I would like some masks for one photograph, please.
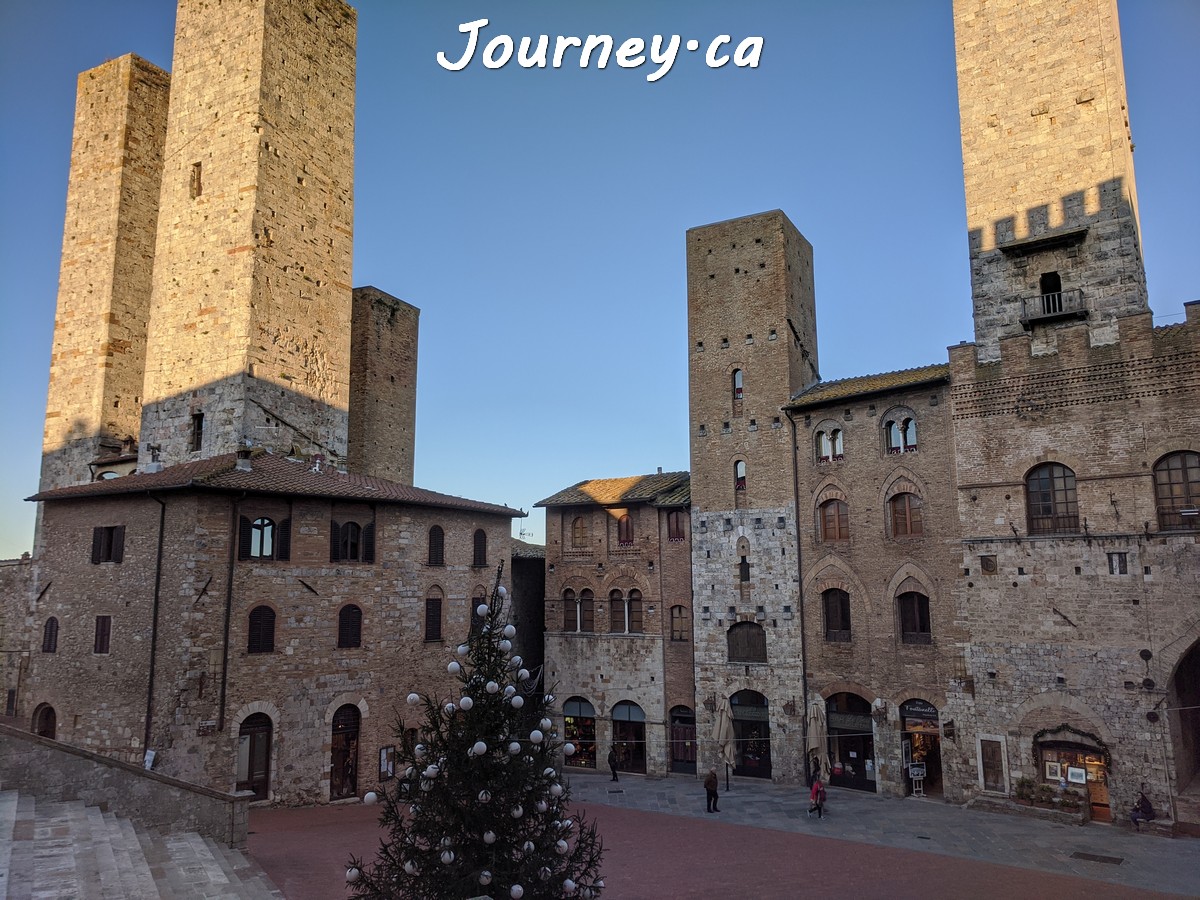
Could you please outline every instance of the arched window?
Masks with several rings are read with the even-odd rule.
[[[844,455],[843,440],[843,431],[839,428],[830,428],[817,431],[815,435],[815,447],[817,459],[819,463],[842,459]]]
[[[822,596],[825,624],[825,637],[827,642],[851,642],[850,596],[846,591],[836,588],[831,588],[823,591]]]
[[[618,757],[618,766],[621,770],[646,773],[646,733],[645,714],[641,707],[631,701],[620,701],[612,709],[613,741],[615,751]]]
[[[1035,468],[1026,476],[1027,526],[1029,534],[1050,534],[1079,532],[1079,522],[1075,472],[1059,463],[1046,463]]]
[[[361,720],[361,712],[355,704],[345,704],[334,713],[332,724],[330,780],[330,800],[353,797],[358,793],[357,777]]]
[[[1200,452],[1183,451],[1166,455],[1156,463],[1153,470],[1157,511],[1160,528],[1168,530],[1193,529],[1200,528]]]
[[[261,516],[252,520],[242,515],[239,522],[238,555],[239,560],[256,559],[267,559],[288,560],[290,555],[290,519],[285,519],[277,523],[269,517]]]
[[[610,590],[609,601],[609,633],[624,633],[626,629],[626,620],[625,600],[620,589]]]
[[[670,613],[671,635],[671,641],[688,641],[690,638],[690,625],[688,619],[686,607],[679,605],[671,606]]]
[[[686,517],[684,512],[679,510],[672,510],[667,514],[668,540],[671,542],[681,542],[686,538],[685,521]]]
[[[833,429],[830,433],[830,439],[832,452],[834,461],[842,459],[844,455],[843,438],[843,433],[842,429]]]
[[[622,547],[630,547],[634,544],[633,529],[633,523],[631,517],[627,514],[622,514],[618,520],[618,544]]]
[[[589,589],[585,589],[580,592],[579,607],[579,632],[591,633],[595,631],[595,626],[594,622],[595,614],[595,604],[593,592]]]
[[[428,591],[425,603],[424,642],[440,642],[442,638],[443,596],[440,588],[434,587]]]
[[[728,662],[767,663],[765,632],[761,626],[752,622],[740,622],[733,625],[727,633]]]
[[[633,588],[629,593],[627,604],[627,633],[634,634],[639,634],[644,632],[643,617],[643,605],[641,592]]]
[[[588,530],[586,518],[579,516],[573,519],[571,537],[573,548],[578,549],[586,548],[588,544]]]
[[[920,592],[909,591],[900,594],[897,599],[901,630],[902,642],[908,644],[932,644],[930,619],[929,598]]]
[[[578,623],[578,603],[575,592],[570,589],[563,590],[563,632],[576,632],[579,630]]]
[[[735,491],[745,491],[747,488],[747,474],[746,463],[740,460],[735,463],[735,469],[734,473],[735,479]]]
[[[826,501],[819,506],[822,542],[849,540],[849,524],[848,505],[845,501],[835,498]]]
[[[44,623],[42,649],[42,653],[56,653],[58,640],[59,624],[57,617],[50,616]]]
[[[339,611],[337,648],[356,648],[361,646],[362,612],[359,606],[352,604],[348,604]]]
[[[48,704],[43,703],[38,705],[34,710],[32,726],[33,733],[41,737],[56,739],[56,724],[57,718],[55,709]]]
[[[273,652],[276,613],[270,606],[260,605],[251,610],[249,615],[247,652],[252,654]]]
[[[349,561],[374,562],[374,538],[375,526],[373,522],[362,526],[355,522],[340,524],[336,521],[331,521],[330,540],[330,562]]]
[[[482,529],[478,529],[474,532],[473,541],[473,566],[482,567],[487,565],[487,537],[486,532]]]
[[[923,534],[923,526],[921,509],[922,505],[921,499],[917,495],[910,493],[898,493],[888,501],[892,537],[898,537],[919,536]]]
[[[885,430],[886,446],[888,454],[898,454],[915,451],[917,447],[917,428],[916,421],[911,412],[901,409],[885,420],[884,426]]]
[[[731,375],[732,389],[732,398],[735,403],[743,400],[744,394],[744,383],[743,372],[739,369],[734,369]]]
[[[434,525],[429,529],[428,544],[428,565],[433,566],[443,566],[445,563],[444,550],[444,531],[442,527],[438,525]]]

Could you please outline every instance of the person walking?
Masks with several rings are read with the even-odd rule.
[[[712,767],[705,779],[703,784],[706,792],[706,811],[709,813],[719,812],[718,802],[719,798],[718,789],[718,780],[716,767]]]
[[[615,782],[619,780],[617,775],[618,767],[618,758],[615,745],[611,745],[607,759],[612,775],[611,781]]]
[[[819,820],[823,818],[823,809],[827,797],[825,788],[821,781],[819,776],[815,776],[813,781],[810,793],[810,807],[807,814],[811,817],[812,813],[816,812]]]

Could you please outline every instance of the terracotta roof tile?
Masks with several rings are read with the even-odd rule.
[[[690,504],[690,478],[688,472],[671,472],[606,479],[595,479],[582,481],[535,504],[540,507],[584,505],[616,505],[643,502],[656,506],[681,506]]]
[[[818,383],[794,396],[786,408],[796,409],[813,406],[845,398],[912,387],[922,384],[950,380],[949,363],[940,363],[921,367],[871,375],[860,376]]]
[[[150,491],[190,490],[273,494],[418,505],[520,517],[526,513],[500,505],[481,502],[439,493],[368,476],[341,473],[328,467],[316,468],[313,463],[274,455],[260,449],[251,452],[249,470],[237,469],[237,455],[232,453],[169,467],[154,473],[140,473],[42,492],[26,499],[53,502],[73,499],[113,496]]]

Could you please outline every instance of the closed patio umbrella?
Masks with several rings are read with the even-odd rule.
[[[827,720],[825,706],[822,701],[813,701],[808,705],[807,714],[807,734],[806,751],[810,760],[816,765],[813,774],[818,774],[823,781],[827,781],[831,770],[831,765],[828,753],[828,737]]]
[[[729,766],[734,766],[736,760],[734,731],[732,710],[728,697],[723,697],[717,706],[713,737],[717,743],[720,756]]]

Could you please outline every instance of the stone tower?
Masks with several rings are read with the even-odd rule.
[[[368,286],[353,289],[352,357],[347,468],[352,472],[412,485],[414,470],[417,359],[419,309],[376,288]]]
[[[1059,322],[1085,320],[1093,346],[1116,341],[1115,317],[1148,310],[1141,248],[1128,113],[1115,0],[954,0],[954,17],[961,130],[977,357],[983,362],[998,360],[1000,338],[1031,332],[1035,352],[1052,349]]]
[[[733,627],[754,622],[766,643],[767,665],[756,668],[752,689],[771,701],[801,693],[801,634],[795,619],[799,582],[791,426],[781,409],[795,393],[818,381],[812,247],[780,210],[688,230],[687,241],[693,600],[697,697],[729,697],[752,682],[729,664],[728,637]],[[775,777],[786,777],[804,762],[804,749],[781,740],[773,744]],[[774,707],[758,710],[773,737],[783,735],[784,710]],[[702,712],[698,730],[706,734],[713,721]]]
[[[143,467],[155,456],[166,465],[234,450],[245,441],[285,452],[295,449],[341,459],[346,453],[350,373],[353,143],[356,17],[342,0],[180,0],[178,12],[147,345],[140,452]]]
[[[160,177],[167,117],[169,76],[145,60],[128,54],[79,75],[47,408],[40,491],[91,481],[106,461],[119,459],[125,439],[139,434],[149,296],[154,259]]]

